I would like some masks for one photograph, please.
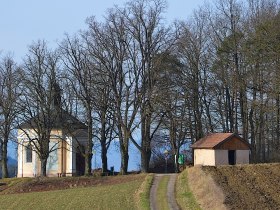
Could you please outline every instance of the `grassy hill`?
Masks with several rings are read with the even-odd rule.
[[[210,174],[218,185],[223,191],[225,196],[224,201],[225,205],[230,209],[278,209],[280,206],[280,163],[276,164],[257,164],[234,166],[205,167],[202,168],[206,174]]]
[[[75,177],[53,178],[20,178],[0,179],[0,209],[108,209],[149,209],[149,192],[153,177],[151,173],[134,175],[106,177]],[[176,185],[176,195],[178,204],[184,209],[220,209],[278,209],[280,205],[280,163],[276,164],[258,164],[231,166],[207,167],[193,167],[189,168],[179,175]],[[166,179],[162,188],[166,189],[167,180]],[[165,192],[160,200],[163,201],[166,194]],[[158,194],[165,191],[159,188]]]
[[[198,166],[189,168],[179,175],[176,186],[177,201],[183,210],[198,209],[215,209],[219,210],[226,209],[234,209],[239,210],[244,209],[248,210],[263,209],[279,209],[280,205],[280,163],[274,164],[255,164],[231,166],[205,167]]]
[[[55,178],[49,178],[41,179],[37,178],[9,179],[0,180],[0,203],[1,209],[54,209],[136,209],[140,206],[141,209],[149,209],[149,204],[146,196],[148,193],[149,187],[145,187],[151,183],[152,175],[143,174],[138,175],[133,175],[110,177],[77,177]]]

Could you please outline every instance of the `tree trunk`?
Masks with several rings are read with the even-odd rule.
[[[172,150],[171,154],[173,155],[174,159],[174,167],[176,174],[178,171],[178,150],[179,150],[178,148],[179,142],[177,142],[176,134],[177,124],[173,118],[170,123],[169,132],[170,141]]]
[[[129,158],[128,149],[124,147],[126,146],[122,145],[121,146],[121,163],[120,174],[122,175],[126,175],[128,170],[128,162]]]
[[[40,176],[42,177],[46,177],[47,175],[46,170],[47,172],[46,167],[47,169],[47,158],[42,158],[40,159],[41,163],[41,169]]]
[[[278,94],[277,97],[276,101],[277,111],[276,131],[276,138],[274,142],[273,152],[275,155],[274,159],[280,161],[280,157],[278,153],[278,152],[280,149],[280,94]]]
[[[92,162],[91,164],[93,154],[91,153],[93,152],[86,152],[85,157],[85,176],[90,176],[92,173]]]
[[[265,156],[264,152],[263,151],[265,150],[264,145],[265,147],[264,140],[264,133],[265,135],[264,125],[265,121],[264,116],[264,104],[263,106],[264,101],[263,97],[263,93],[261,90],[260,95],[260,102],[259,119],[259,131],[257,141],[257,158],[259,162],[264,162]]]
[[[258,162],[257,161],[256,152],[256,138],[255,123],[253,118],[255,114],[255,110],[254,106],[256,99],[256,90],[254,87],[253,92],[253,99],[251,107],[249,114],[250,131],[251,133],[251,161],[254,163]]]
[[[201,117],[201,113],[199,108],[200,104],[199,98],[199,94],[198,90],[196,90],[196,94],[194,96],[194,108],[193,106],[194,110],[195,127],[195,134],[196,140],[198,140],[203,137],[203,133]]]
[[[101,146],[101,152],[102,168],[102,172],[107,172],[108,170],[107,154],[106,139],[106,120],[105,118],[106,112],[103,108],[101,115],[101,136],[100,140]]]
[[[144,173],[148,173],[149,171],[149,166],[151,155],[151,149],[147,149],[146,151],[142,151],[141,154],[141,172]]]
[[[193,131],[193,128],[192,123],[190,123],[190,133],[191,143],[192,145],[195,141],[194,142],[195,139]],[[188,108],[189,112],[188,110],[189,113],[188,114],[189,118],[188,116],[189,119],[188,119],[190,122],[192,121],[191,112],[189,108],[189,105]],[[192,162],[194,165],[194,149],[192,149]]]
[[[231,100],[229,89],[230,88],[226,87],[226,106],[227,110],[226,108],[227,112],[227,124],[229,121],[229,126],[227,126],[227,128],[226,132],[233,132],[233,120],[234,122],[233,118],[232,109],[232,105],[233,101],[232,103]]]
[[[207,131],[208,132],[210,131],[212,134],[214,131],[214,129],[212,124],[212,120],[210,108],[210,100],[208,103],[207,99],[207,95],[206,91],[207,79],[206,81],[207,76],[206,69],[203,69],[203,75],[204,79],[200,79],[203,81],[202,85],[203,101],[205,108],[205,110],[208,122]]]
[[[142,121],[141,128],[141,134],[142,138],[141,145],[141,172],[146,173],[150,172],[149,171],[149,166],[151,155],[151,132],[150,134],[151,127],[151,118],[150,114],[147,115],[145,111],[142,111],[141,114],[141,123]],[[145,107],[144,110],[147,110]]]
[[[1,147],[2,151],[1,150],[2,154],[2,159],[1,163],[2,173],[2,178],[7,178],[9,177],[8,173],[7,160],[7,142],[9,142],[4,139],[4,141],[2,145],[2,149]]]
[[[248,140],[248,128],[247,111],[248,111],[247,107],[247,103],[246,92],[241,89],[240,92],[240,109],[241,115],[242,129],[243,127],[242,131],[243,137],[247,142]]]
[[[118,126],[119,137],[119,141],[121,157],[121,163],[120,174],[123,175],[127,174],[128,166],[128,161],[129,157],[128,150],[130,134],[126,126],[122,126],[120,123]],[[121,122],[120,118],[119,121],[120,122]]]
[[[252,107],[249,114],[250,129],[251,133],[251,156],[250,160],[251,158],[252,163],[255,163],[256,161],[256,148],[255,133],[255,123],[253,119],[253,117],[254,111]]]
[[[92,151],[93,145],[92,139],[93,135],[92,130],[93,124],[91,112],[90,102],[88,103],[87,112],[88,130],[88,138],[87,147],[85,151],[85,176],[88,176],[92,174],[92,163],[91,163],[93,155]]]
[[[107,154],[106,142],[105,141],[101,141],[101,151],[102,167],[102,172],[107,172],[108,170]]]
[[[174,161],[175,167],[175,173],[179,173],[180,172],[178,160],[179,158],[179,148],[176,149],[175,158],[175,163]]]

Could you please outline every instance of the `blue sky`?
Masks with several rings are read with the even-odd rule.
[[[21,62],[21,58],[23,58],[27,51],[27,46],[39,39],[43,39],[47,41],[50,46],[55,47],[57,42],[59,42],[63,37],[65,33],[73,34],[79,30],[86,28],[85,19],[90,16],[94,15],[100,20],[105,13],[106,9],[113,7],[114,4],[121,5],[128,1],[124,0],[47,0],[6,0],[0,2],[0,50],[2,53],[12,52],[17,62]],[[168,0],[168,8],[166,16],[167,20],[171,22],[175,19],[186,19],[191,13],[193,9],[203,4],[204,0]]]
[[[65,33],[72,34],[86,27],[85,21],[87,17],[94,16],[100,20],[106,14],[105,11],[115,5],[122,5],[128,0],[41,0],[3,0],[0,4],[0,56],[11,52],[17,63],[20,63],[27,52],[27,46],[39,39],[45,39],[50,47],[56,47],[56,43],[63,39]],[[165,16],[168,23],[172,23],[172,21],[176,19],[185,20],[189,17],[194,9],[196,9],[203,4],[204,0],[167,0],[168,6],[167,12]],[[137,169],[137,165],[139,164],[139,152],[132,146],[130,154],[130,160],[129,169]],[[109,155],[108,166],[115,166],[115,169],[119,170],[120,158],[116,155]],[[98,152],[96,162],[98,167],[101,167],[100,155]],[[110,151],[110,153],[115,153],[115,147],[113,146]],[[10,154],[14,154],[14,149],[10,148]],[[95,161],[93,158],[93,162],[95,166]]]

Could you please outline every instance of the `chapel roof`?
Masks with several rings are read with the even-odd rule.
[[[50,125],[52,129],[65,129],[71,131],[81,129],[86,129],[88,128],[87,125],[82,122],[68,112],[62,109],[61,110],[57,115],[53,115],[55,116],[52,122],[52,125]],[[36,116],[35,116],[19,125],[18,127],[21,129],[32,129],[38,127],[38,122],[41,120],[43,120],[43,116],[40,114]]]

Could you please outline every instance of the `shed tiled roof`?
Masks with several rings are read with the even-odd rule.
[[[193,148],[197,148],[212,149],[223,142],[234,136],[245,142],[247,144],[249,144],[242,139],[242,138],[237,135],[233,133],[212,133],[195,142],[191,147]]]

